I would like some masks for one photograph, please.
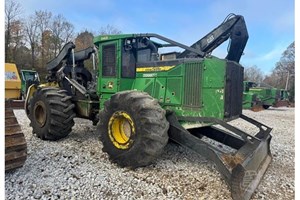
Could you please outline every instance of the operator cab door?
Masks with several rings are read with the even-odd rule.
[[[100,45],[99,57],[101,64],[99,69],[99,73],[101,78],[98,81],[98,87],[101,93],[115,93],[118,91],[119,87],[119,73],[120,57],[118,53],[119,52],[119,48],[118,41],[110,41],[112,42],[107,42]]]

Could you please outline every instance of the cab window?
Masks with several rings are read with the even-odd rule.
[[[117,74],[116,69],[116,44],[108,44],[110,45],[105,45],[103,46],[102,61],[102,75],[105,77],[116,77]]]

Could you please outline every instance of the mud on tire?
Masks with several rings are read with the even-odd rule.
[[[103,144],[103,151],[108,153],[111,160],[120,166],[123,167],[135,168],[151,164],[161,153],[168,141],[168,136],[167,132],[169,128],[169,124],[165,116],[165,110],[160,107],[157,100],[148,95],[147,93],[135,91],[123,91],[112,96],[111,99],[105,102],[104,108],[100,113],[100,120],[98,124],[98,130],[101,134],[101,140]]]
[[[67,95],[66,91],[58,88],[50,87],[44,88],[39,88],[34,94],[30,101],[28,106],[29,112],[29,118],[31,121],[31,125],[33,129],[33,133],[38,137],[44,140],[57,140],[66,137],[71,131],[74,124],[73,118],[76,116],[73,110],[75,106],[71,101],[71,97]]]

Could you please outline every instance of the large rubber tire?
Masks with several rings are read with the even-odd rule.
[[[264,110],[265,109],[267,109],[271,106],[267,105],[263,105]]]
[[[101,134],[101,140],[103,144],[103,151],[108,153],[111,161],[117,163],[119,166],[133,168],[150,165],[162,152],[168,141],[168,136],[167,132],[169,128],[169,124],[165,117],[166,111],[162,109],[158,103],[158,101],[146,93],[135,91],[123,91],[112,96],[110,100],[106,101],[104,105],[104,109],[100,112],[99,117],[98,130]],[[119,134],[123,131],[131,134]],[[123,136],[117,139],[119,135]]]
[[[67,95],[66,91],[58,88],[50,87],[44,88],[39,88],[34,94],[30,101],[28,106],[29,112],[29,118],[31,121],[31,125],[33,129],[33,133],[38,137],[44,140],[58,140],[67,136],[71,131],[74,124],[73,118],[76,116],[73,109],[76,106],[70,101],[71,97]]]

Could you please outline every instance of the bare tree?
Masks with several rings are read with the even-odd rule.
[[[274,87],[288,90],[290,93],[290,100],[294,102],[295,82],[295,44],[293,41],[282,54],[282,57],[281,57],[279,62],[277,62],[275,67],[272,71],[272,75],[266,76],[264,82],[273,86]]]
[[[105,26],[100,28],[99,34],[102,35],[108,35],[117,34],[121,34],[122,32],[120,30],[113,26],[108,24],[108,25]]]
[[[258,67],[254,65],[254,66],[249,67],[245,68],[244,73],[244,80],[251,81],[255,82],[260,83],[263,81],[264,77],[263,73]]]
[[[32,68],[35,68],[36,54],[36,50],[38,46],[39,35],[38,28],[38,22],[35,17],[36,16],[32,15],[27,20],[25,24],[25,29],[26,37],[31,49],[31,55],[32,59],[31,60]]]
[[[291,100],[294,100],[295,86],[295,42],[292,42],[283,53],[281,58],[280,59],[280,60],[276,65],[274,72],[279,75],[279,76],[281,80],[283,79],[285,83],[285,86],[281,88],[284,88],[290,91],[291,96]]]
[[[62,47],[65,43],[72,39],[74,32],[74,27],[71,23],[67,22],[65,18],[61,15],[58,15],[54,17],[51,27],[51,29],[53,36],[54,42],[53,40],[54,46],[54,53],[57,54],[57,53]]]
[[[40,42],[41,63],[41,66],[44,66],[46,61],[45,60],[45,54],[49,52],[49,49],[46,49],[46,43],[47,43],[45,35],[49,31],[50,27],[50,22],[52,15],[52,13],[47,11],[36,11],[35,13],[35,17],[37,22],[38,28],[41,38],[39,38]]]
[[[19,47],[18,47],[14,53],[15,60],[15,64],[23,69],[32,69],[31,62],[31,50],[28,48],[23,44]]]
[[[291,74],[295,74],[295,44],[293,41],[282,54],[282,58],[281,56],[280,61],[276,63],[275,71],[280,72],[287,72]]]
[[[17,62],[16,57],[17,52],[18,48],[19,48],[23,45],[24,45],[23,39],[24,39],[23,23],[19,20],[18,20],[11,22],[10,41],[9,48],[11,52],[11,56],[10,57],[12,58],[13,62]]]
[[[12,60],[11,55],[9,55],[9,51],[10,51],[9,47],[11,42],[11,33],[12,23],[16,21],[18,21],[18,17],[19,17],[22,11],[21,4],[14,0],[6,0],[5,7],[5,58],[6,62],[8,62]]]
[[[69,22],[65,21],[64,23],[63,21],[63,29],[62,38],[61,38],[64,44],[68,42],[73,39],[74,35],[74,26]]]

